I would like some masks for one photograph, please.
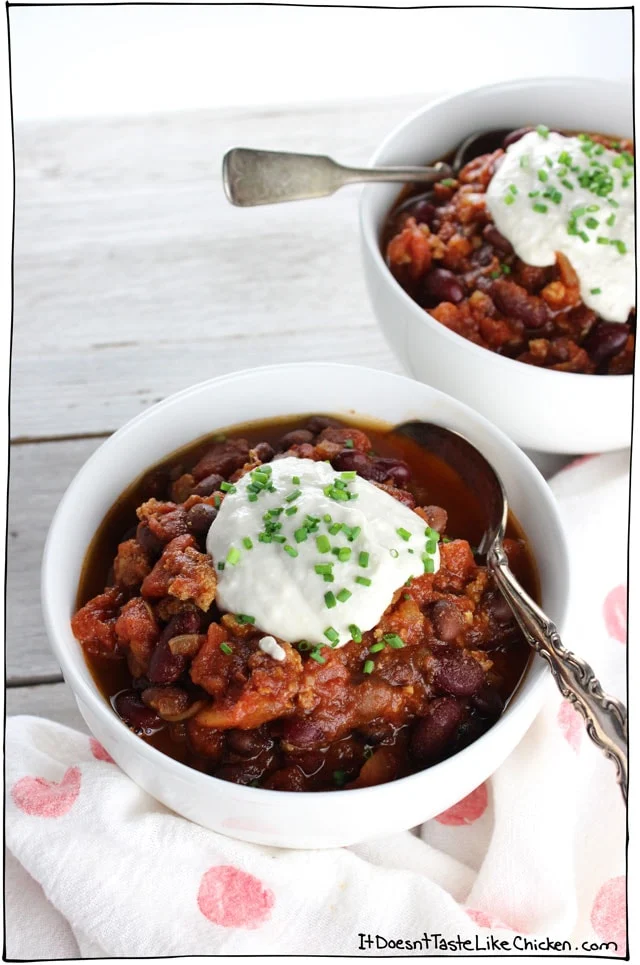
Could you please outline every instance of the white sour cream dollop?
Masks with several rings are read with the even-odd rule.
[[[635,300],[634,211],[633,161],[630,156],[609,150],[585,137],[569,137],[542,128],[527,134],[509,147],[487,189],[487,207],[498,229],[511,243],[516,253],[526,263],[537,267],[555,264],[557,252],[563,252],[579,277],[581,300],[606,320],[625,323]]]
[[[324,463],[287,456],[242,477],[226,495],[207,537],[207,550],[212,556],[218,577],[217,602],[221,609],[242,615],[266,633],[290,642],[306,640],[309,644],[341,646],[376,625],[396,592],[408,579],[439,568],[437,537],[419,516],[383,490],[352,473],[342,473]]]

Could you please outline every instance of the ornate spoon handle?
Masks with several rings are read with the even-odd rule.
[[[498,542],[490,548],[487,559],[488,565],[501,591],[509,603],[520,626],[535,650],[547,660],[556,683],[563,696],[571,702],[584,718],[589,737],[617,766],[617,778],[625,803],[627,799],[628,776],[627,741],[627,710],[620,701],[604,693],[590,665],[564,647],[556,627],[525,592],[511,572],[503,546]]]

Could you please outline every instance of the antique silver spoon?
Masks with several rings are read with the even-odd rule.
[[[412,421],[396,427],[394,432],[406,435],[450,465],[474,490],[487,514],[484,534],[477,552],[486,557],[486,563],[530,645],[548,662],[555,681],[562,695],[571,702],[584,718],[589,737],[616,765],[618,782],[626,803],[628,782],[627,711],[620,701],[604,693],[590,665],[564,647],[556,627],[519,584],[509,566],[503,543],[508,517],[508,505],[505,490],[497,474],[485,458],[467,439],[455,432],[431,423]]]
[[[236,206],[250,206],[322,197],[332,194],[343,185],[361,182],[397,182],[432,183],[452,175],[452,168],[441,161],[430,167],[355,168],[343,166],[326,156],[257,150],[245,148],[233,148],[226,153],[223,160],[223,181],[226,197]]]

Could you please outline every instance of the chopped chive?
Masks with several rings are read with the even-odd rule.
[[[323,535],[316,537],[316,543],[318,550],[322,553],[326,553],[330,551],[331,547],[330,542],[327,536],[323,534]]]
[[[297,486],[301,485],[300,484],[300,478],[297,476],[293,476],[292,479],[292,483]]]
[[[341,531],[342,529],[342,524],[340,523],[335,523],[330,526],[328,531],[331,535],[335,535]]]
[[[435,565],[433,559],[427,556],[423,556],[424,572],[430,574],[434,573],[435,569]]]
[[[249,550],[253,548],[253,544],[252,540],[248,537],[244,537],[242,541],[244,546],[247,550]]]
[[[598,244],[603,245],[608,245],[610,242],[608,238],[603,236],[599,236],[596,240]]]
[[[530,198],[534,198],[539,196],[540,194],[540,192],[536,190],[537,191],[532,191],[528,193],[528,197]]]
[[[332,574],[325,574],[323,577],[323,581],[329,583],[330,583],[334,582],[334,578]]]
[[[321,664],[326,663],[326,658],[322,656],[319,649],[315,649],[309,654],[310,658],[317,662]]]
[[[284,551],[291,557],[294,558],[299,555],[297,549],[286,543],[283,547]]]
[[[539,135],[544,138],[547,139],[551,130],[545,125],[542,124],[537,126],[536,130]]]
[[[269,533],[262,532],[258,535],[258,539],[260,542],[267,543],[271,543],[272,541],[272,537]]]
[[[220,488],[222,492],[232,494],[236,492],[236,487],[232,484],[228,482],[224,481],[220,484]]]
[[[437,547],[437,543],[433,540],[429,540],[426,544],[426,551],[431,554],[435,553]]]
[[[333,563],[329,563],[325,564],[316,564],[314,567],[316,573],[320,575],[332,575],[332,571]]]
[[[341,473],[341,480],[346,481],[355,479],[358,474],[354,471],[345,471]]]
[[[300,651],[304,652],[312,649],[312,645],[306,640],[302,640],[297,643],[297,647]]]
[[[345,490],[347,487],[347,483],[342,479],[336,479],[334,482],[335,489],[336,488],[340,490]]]
[[[277,543],[282,544],[286,543],[286,538],[284,535],[276,534],[272,534],[272,541]]]
[[[354,447],[354,443],[352,439],[346,439],[344,442],[344,447],[349,449],[353,449]]]
[[[243,613],[239,613],[235,615],[236,621],[242,624],[255,624],[255,617]]]
[[[355,579],[355,582],[363,586],[370,587],[372,582],[371,579],[364,577],[358,575]]]
[[[574,190],[574,185],[567,179],[562,179],[561,182],[565,188],[566,187],[569,190]]]
[[[305,527],[301,527],[294,532],[294,537],[297,543],[300,543],[307,540],[308,536],[308,533]]]
[[[240,551],[235,547],[232,546],[229,550],[226,557],[226,561],[231,565],[236,565],[240,561],[241,555]]]
[[[401,527],[396,530],[397,534],[405,541],[409,541],[411,537],[411,533],[405,529]]]
[[[503,201],[504,201],[505,205],[510,206],[514,204],[515,202],[515,197],[511,194],[509,194],[504,197]]]
[[[611,214],[606,220],[606,224],[611,227],[613,227],[615,223],[615,214]]]
[[[590,288],[590,293],[594,295],[598,295],[601,294],[601,288],[592,288],[591,290]]]
[[[354,642],[359,643],[362,641],[362,632],[358,626],[352,623],[349,627],[349,631]]]
[[[390,554],[393,558],[397,558],[399,557],[399,553],[397,549],[393,548],[390,550]]]
[[[227,655],[229,655],[233,653],[233,652],[232,648],[226,643],[224,642],[220,644],[220,650]]]
[[[347,778],[346,772],[342,770],[334,770],[333,773],[333,779],[335,784],[339,786],[343,786],[346,782]]]
[[[224,561],[220,561],[217,565],[218,570],[222,571],[225,569],[225,565]]]
[[[586,233],[585,231],[578,231],[578,236],[585,242],[589,242],[589,237]]]
[[[298,511],[298,507],[294,506],[285,510],[285,515],[287,516],[291,516],[295,515]]]
[[[297,499],[301,494],[301,490],[297,489],[289,494],[285,498],[285,502],[290,503]]]
[[[384,639],[387,644],[394,649],[399,649],[404,647],[405,643],[399,635],[390,633],[384,635],[383,639]]]
[[[363,674],[371,674],[375,666],[374,660],[366,660],[363,666]]]
[[[501,264],[501,270],[503,275],[509,275],[511,272],[511,267],[505,264]]]
[[[221,498],[218,494],[214,494],[214,504],[215,508],[219,508],[221,504]]]
[[[324,522],[328,524],[332,523],[332,518],[330,514],[324,514],[323,519]]]
[[[520,159],[520,168],[524,169],[528,167],[529,165],[529,156],[527,155],[523,155]]]
[[[338,550],[337,557],[339,561],[344,562],[350,559],[351,555],[351,549],[347,547],[343,547]]]
[[[364,551],[359,554],[358,562],[360,567],[364,568],[368,567],[369,563],[369,553]]]
[[[330,626],[324,632],[325,637],[332,643],[336,643],[339,642],[339,635],[335,629]]]
[[[343,529],[347,535],[348,542],[354,542],[361,533],[361,527],[357,526],[352,528],[347,534],[347,528],[343,523]]]
[[[329,590],[324,596],[325,606],[328,608],[332,608],[336,607],[337,603],[335,595]]]
[[[454,187],[456,184],[456,180],[451,178],[446,178],[441,180],[441,184],[446,187]]]
[[[348,601],[347,600],[353,595],[348,589],[344,588],[337,593],[336,597],[338,601],[343,603]]]
[[[627,247],[625,243],[620,240],[616,240],[611,242],[612,244],[616,246],[619,253],[624,255],[627,251]]]
[[[377,642],[370,647],[369,650],[370,653],[376,653],[384,650],[385,646],[384,642]]]
[[[539,169],[538,172],[538,179],[543,183],[548,181],[548,172],[543,169]]]
[[[517,186],[513,183],[509,185],[508,189],[511,194],[516,195],[517,195],[518,191]]]
[[[546,213],[548,210],[548,206],[544,204],[540,203],[535,203],[531,208],[538,213]]]
[[[258,498],[257,494],[253,493],[249,493],[248,496],[248,500],[252,502],[256,502]]]

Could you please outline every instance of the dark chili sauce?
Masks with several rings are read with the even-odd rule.
[[[199,752],[209,746],[190,737],[190,722],[165,722],[158,717],[148,726],[148,718],[120,712],[122,718],[141,738],[168,755],[192,767],[231,781],[286,790],[325,790],[379,783],[419,770],[446,757],[477,738],[490,727],[519,684],[530,658],[530,649],[514,622],[507,619],[506,628],[497,646],[485,646],[486,654],[493,663],[489,676],[501,706],[484,711],[465,698],[455,698],[471,708],[446,746],[432,754],[413,755],[411,732],[416,723],[414,718],[368,730],[360,726],[333,741],[295,744],[296,734],[282,718],[240,733],[237,729],[223,734],[214,755]],[[168,456],[133,483],[107,514],[88,549],[79,584],[77,603],[79,609],[114,583],[113,563],[120,543],[135,538],[138,521],[135,509],[151,497],[169,501],[172,485],[192,469],[213,444],[243,438],[253,447],[266,442],[277,452],[282,450],[279,440],[309,423],[309,415],[240,425],[206,436]],[[404,436],[394,435],[385,424],[355,419],[331,419],[331,425],[362,430],[371,442],[370,456],[402,461],[411,469],[410,481],[401,487],[413,496],[418,507],[443,507],[447,512],[446,540],[465,540],[475,549],[483,533],[483,512],[474,493],[449,466]],[[85,647],[85,657],[98,688],[117,713],[122,694],[148,693],[149,680],[133,677],[124,652],[104,656],[94,646]],[[515,548],[509,559],[518,579],[531,596],[539,601],[539,588],[535,563],[523,532],[516,519],[510,514],[507,535]],[[187,666],[176,683],[187,691],[191,700],[209,696],[190,682]],[[222,618],[214,603],[201,618],[200,632],[206,635],[208,625]],[[383,764],[362,774],[364,764],[377,755]],[[486,594],[495,601],[497,593],[490,580]],[[252,757],[250,736],[255,734],[255,753]],[[304,664],[310,658],[305,652],[300,654]],[[129,598],[136,593],[129,589],[124,596]],[[351,642],[343,650],[357,646]],[[204,540],[197,545],[204,551]]]

